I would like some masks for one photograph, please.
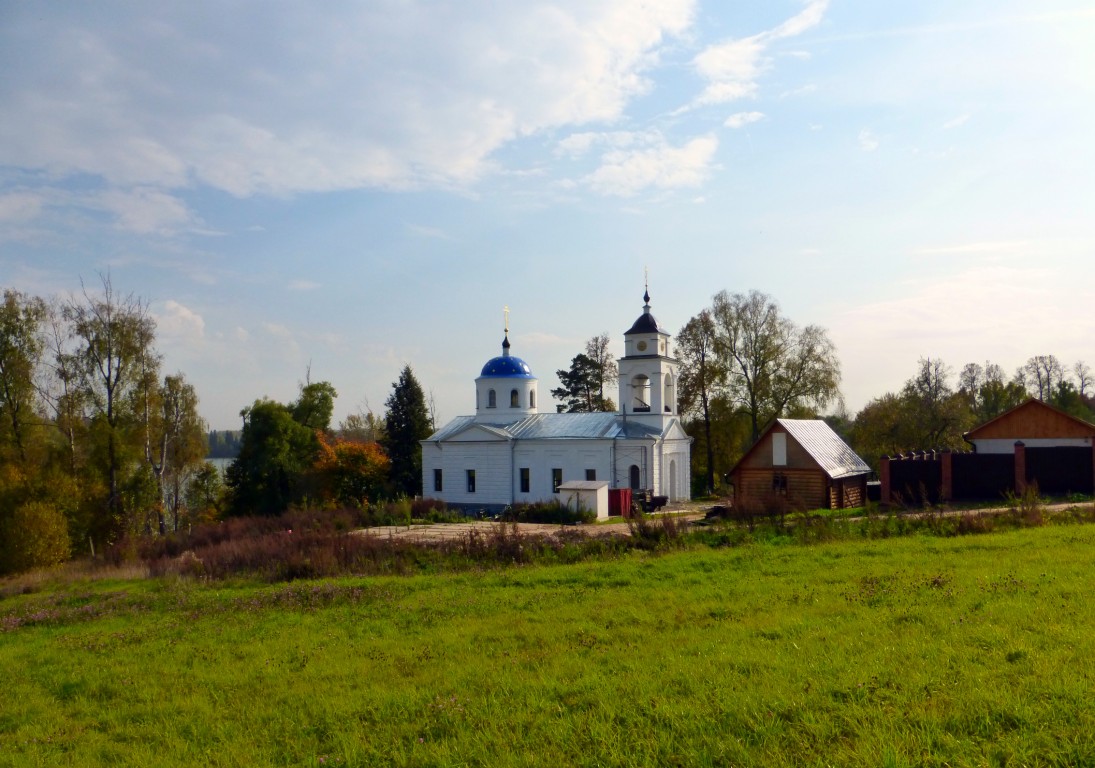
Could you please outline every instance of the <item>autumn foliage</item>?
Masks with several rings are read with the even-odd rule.
[[[324,501],[341,506],[363,507],[387,495],[390,462],[384,450],[376,443],[345,440],[317,430],[319,449],[314,468],[318,489]]]

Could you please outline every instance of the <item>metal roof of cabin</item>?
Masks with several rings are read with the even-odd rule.
[[[540,413],[528,416],[514,422],[493,424],[475,421],[475,416],[458,416],[427,439],[432,442],[448,440],[474,423],[499,437],[526,440],[539,439],[637,439],[657,437],[662,433],[656,428],[626,419],[620,413]]]
[[[784,428],[791,437],[804,448],[807,452],[830,477],[837,478],[870,472],[870,467],[831,428],[826,422],[819,420],[777,419],[777,423]]]

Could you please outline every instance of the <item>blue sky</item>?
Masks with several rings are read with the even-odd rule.
[[[0,284],[43,296],[70,294],[108,270],[116,289],[149,300],[166,371],[182,370],[196,386],[211,428],[237,428],[239,410],[263,395],[287,402],[307,373],[338,388],[336,419],[369,406],[378,413],[405,362],[433,395],[441,421],[473,410],[475,375],[502,342],[502,306],[510,306],[513,348],[549,388],[589,337],[607,330],[621,353],[623,332],[641,311],[645,267],[658,320],[673,333],[720,290],[768,292],[797,323],[826,326],[841,355],[844,398],[852,411],[911,377],[920,356],[940,357],[955,368],[988,358],[1010,371],[1036,353],[1094,363],[1091,310],[1095,299],[1095,10],[1086,2],[728,2],[604,0],[537,2],[163,2],[27,3],[0,0]]]

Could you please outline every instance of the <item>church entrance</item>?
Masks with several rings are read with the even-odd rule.
[[[638,466],[633,464],[630,468],[629,473],[629,485],[632,490],[639,490],[641,487],[641,481],[640,470]]]

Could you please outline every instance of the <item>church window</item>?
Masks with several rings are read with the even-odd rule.
[[[666,413],[673,413],[676,406],[675,383],[671,374],[666,376],[665,389],[665,395],[664,400],[665,404],[664,409]]]
[[[632,490],[639,490],[641,486],[641,479],[640,468],[636,465],[631,465],[629,471],[629,485]]]
[[[559,493],[559,488],[562,483],[562,476],[563,470],[560,468],[552,468],[552,493]]]
[[[436,468],[433,470],[434,480],[434,492],[443,492],[442,472],[442,468]]]
[[[517,389],[512,389],[510,395],[510,407],[515,408],[519,407],[519,393]]]
[[[585,479],[588,481],[596,481],[596,469],[585,469]]]
[[[497,403],[496,402],[496,393],[494,389],[488,390],[488,397],[487,408],[495,408]]]
[[[536,394],[535,390],[530,390],[529,397],[529,407],[534,409],[536,406]]]
[[[524,467],[519,469],[520,475],[520,493],[530,493],[530,468]]]
[[[476,487],[476,475],[475,470],[471,469],[466,470],[466,475],[467,493],[475,493]]]

